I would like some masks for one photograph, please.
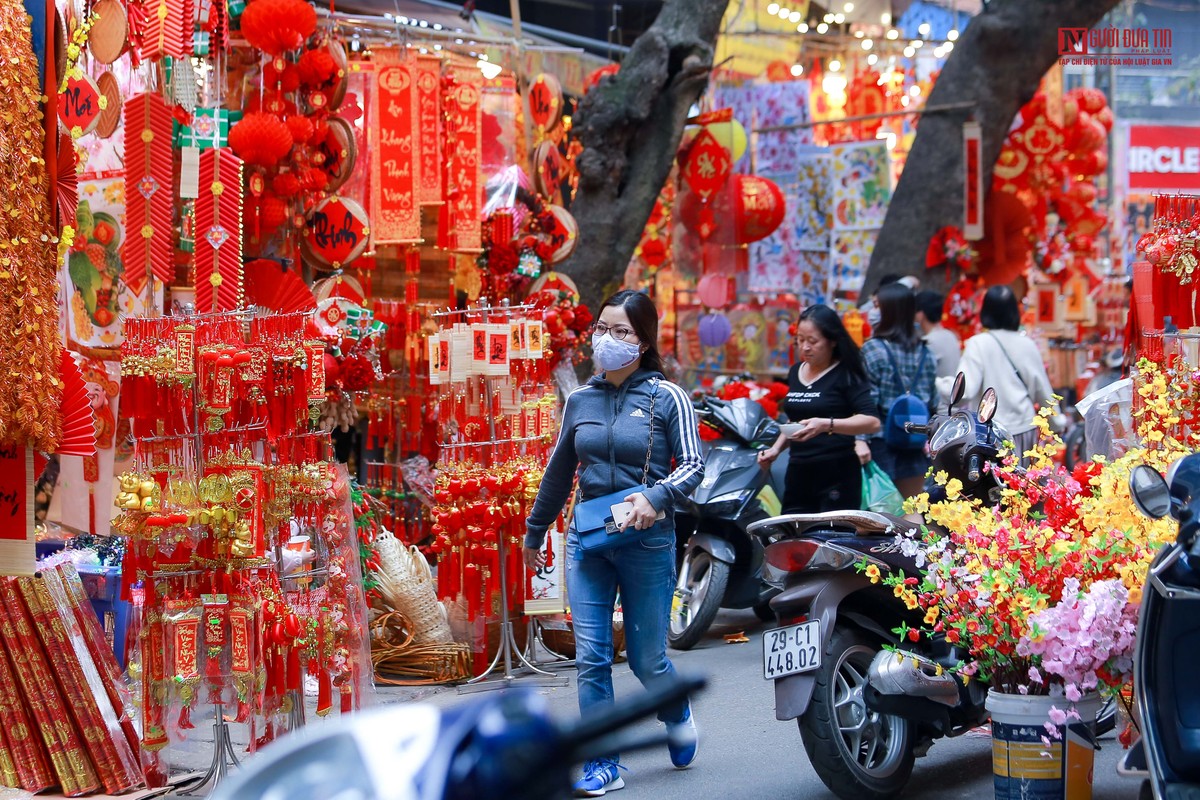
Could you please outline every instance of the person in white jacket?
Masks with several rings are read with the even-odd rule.
[[[993,286],[986,292],[981,305],[980,320],[984,330],[966,341],[959,366],[965,380],[964,401],[976,408],[983,393],[989,387],[996,389],[998,404],[995,422],[1012,434],[1015,452],[1021,456],[1037,442],[1037,432],[1033,422],[1037,409],[1054,403],[1053,392],[1043,360],[1036,344],[1020,330],[1020,310],[1015,296],[1008,286]],[[938,391],[948,396],[954,377],[938,378]]]

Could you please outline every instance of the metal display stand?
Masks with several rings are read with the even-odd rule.
[[[497,653],[483,673],[458,687],[458,693],[463,694],[505,689],[522,677],[527,684],[539,686],[566,686],[569,682],[568,678],[539,668],[516,643],[507,590],[508,584],[505,537],[500,535],[497,539],[499,568],[500,604],[501,615]],[[509,319],[514,312],[533,310],[531,305],[510,306],[506,303],[497,307],[486,304],[474,308],[433,313],[434,318],[471,314],[479,314],[489,317],[494,314],[502,314]],[[494,417],[488,413],[487,418],[489,442],[456,443],[450,446],[467,446],[493,450],[498,445],[534,439],[498,441]],[[494,390],[491,376],[484,374],[484,394],[490,398]],[[503,674],[492,680],[488,680],[499,667],[503,661]]]
[[[224,717],[224,704],[217,703],[213,705],[215,716],[213,724],[214,743],[212,760],[205,774],[193,783],[184,783],[176,792],[181,795],[201,796],[200,788],[211,785],[211,790],[215,790],[227,776],[232,768],[240,767],[240,761],[235,752],[230,734],[230,728]]]

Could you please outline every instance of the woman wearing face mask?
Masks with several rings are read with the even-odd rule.
[[[871,458],[865,442],[855,442],[855,436],[875,433],[880,427],[871,395],[871,388],[857,348],[834,310],[824,305],[813,305],[800,314],[795,340],[800,361],[791,367],[788,377],[789,392],[780,406],[790,421],[800,426],[789,433],[781,433],[774,445],[759,453],[759,463],[767,468],[787,446],[790,450],[782,505],[784,513],[813,513],[860,508],[862,493],[862,464]]]
[[[704,475],[697,421],[688,393],[662,376],[662,360],[657,349],[658,317],[654,304],[645,294],[622,290],[604,302],[592,331],[593,360],[602,372],[567,397],[558,439],[527,522],[524,556],[528,568],[538,570],[546,563],[542,550],[547,530],[566,505],[577,470],[581,502],[630,488],[625,500],[634,506],[621,544],[609,550],[583,552],[573,524],[567,535],[566,580],[571,605],[576,648],[578,703],[583,716],[612,703],[612,619],[616,595],[620,592],[630,668],[644,685],[675,673],[666,655],[668,620],[676,577],[674,514],[676,505],[696,488]],[[695,758],[697,740],[689,702],[684,701],[658,715],[673,732],[669,748],[672,765],[685,769]],[[594,797],[624,787],[618,755],[588,762],[575,788],[575,796]]]

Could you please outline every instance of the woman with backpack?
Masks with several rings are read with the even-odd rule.
[[[965,379],[964,403],[971,407],[976,407],[983,392],[990,387],[995,389],[998,401],[995,422],[1011,434],[1014,441],[1013,451],[1025,462],[1024,453],[1036,443],[1038,433],[1032,422],[1039,406],[1054,405],[1053,391],[1041,354],[1035,343],[1020,330],[1021,313],[1015,295],[1008,286],[993,286],[985,292],[980,311],[980,321],[983,331],[967,340],[959,367]]]
[[[911,289],[899,282],[880,287],[877,298],[880,310],[880,321],[871,339],[864,343],[862,353],[865,368],[871,384],[871,392],[882,423],[881,430],[868,438],[869,456],[860,450],[865,460],[875,460],[906,498],[920,493],[930,462],[924,448],[926,436],[904,432],[904,422],[927,423],[936,402],[936,361],[915,326],[915,297]]]
[[[788,375],[788,393],[779,406],[796,428],[781,433],[775,444],[759,453],[759,463],[766,469],[786,448],[790,448],[782,501],[783,513],[810,513],[861,508],[862,495],[862,470],[854,436],[876,432],[880,429],[859,350],[835,311],[825,305],[813,305],[804,310],[797,324],[795,340],[800,361],[792,366]]]

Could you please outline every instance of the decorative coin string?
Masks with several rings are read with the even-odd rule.
[[[332,462],[328,434],[309,430],[324,396],[323,343],[305,340],[305,314],[232,313],[127,320],[122,362],[135,441],[134,466],[121,477],[114,527],[129,538],[122,579],[143,582],[144,602],[132,672],[139,676],[143,759],[148,783],[164,785],[170,768],[169,747],[185,738],[199,706],[215,710],[213,764],[193,790],[222,778],[229,762],[236,762],[226,720],[247,724],[252,751],[303,722],[303,683],[306,672],[315,680],[320,694],[317,714],[358,709],[369,696],[370,672],[360,565],[345,468]]]
[[[428,337],[429,381],[438,393],[438,418],[443,424],[443,439],[434,496],[434,552],[438,554],[438,596],[444,601],[461,603],[473,632],[475,685],[490,688],[514,680],[514,661],[542,676],[555,677],[529,664],[513,639],[511,615],[523,606],[528,584],[521,553],[525,519],[547,461],[557,422],[557,400],[544,356],[544,332],[541,311],[533,306],[486,306],[433,314],[440,329]],[[487,620],[499,617],[499,646],[490,664],[487,660]],[[481,684],[503,660],[503,680]]]

